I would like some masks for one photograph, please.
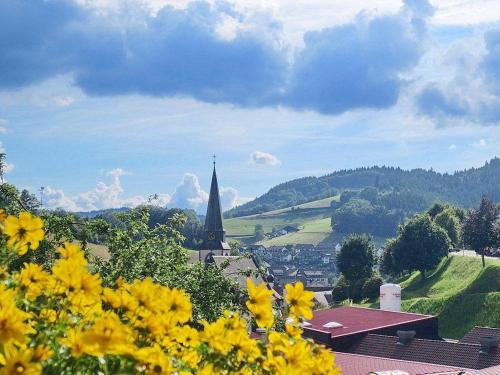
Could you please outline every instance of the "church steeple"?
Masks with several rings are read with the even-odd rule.
[[[214,164],[211,184],[204,229],[205,229],[204,249],[209,250],[228,250],[230,249],[229,245],[225,242],[225,232],[223,227],[222,214],[218,184],[215,165],[215,154],[213,164]]]

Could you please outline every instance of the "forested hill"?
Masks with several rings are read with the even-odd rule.
[[[376,166],[351,170],[342,170],[320,177],[306,177],[293,180],[277,185],[261,196],[253,200],[226,212],[226,217],[234,217],[250,215],[293,206],[307,202],[332,196],[347,190],[359,190],[369,187],[374,187],[381,193],[391,194],[392,199],[404,200],[413,205],[415,209],[425,209],[436,201],[447,201],[466,208],[477,205],[482,195],[486,195],[494,201],[500,201],[500,158],[494,158],[481,167],[468,169],[450,174],[421,169],[405,170],[393,167],[380,167]]]

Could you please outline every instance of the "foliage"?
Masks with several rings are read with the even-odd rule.
[[[311,317],[312,294],[302,289],[302,285],[289,286],[288,308],[291,320],[285,327],[287,332],[279,333],[273,330],[273,317],[271,294],[263,284],[256,286],[249,280],[249,296],[247,307],[259,326],[266,329],[266,340],[261,341],[249,337],[246,322],[240,314],[227,311],[213,323],[193,320],[191,298],[185,291],[156,283],[149,277],[127,281],[120,277],[114,285],[103,287],[100,275],[92,272],[85,255],[77,245],[67,243],[57,250],[57,259],[49,271],[36,264],[26,263],[20,272],[1,271],[3,281],[0,285],[0,319],[2,323],[0,334],[0,373],[37,375],[41,373],[74,374],[94,373],[161,374],[179,373],[188,374],[290,374],[299,373],[322,374],[340,374],[334,366],[334,356],[327,349],[301,338],[300,320]],[[2,215],[2,249],[14,254],[24,252],[26,247],[36,252],[41,238],[38,218],[23,213],[20,217]],[[129,221],[128,231],[137,235],[147,227],[146,215],[141,211],[136,211],[138,220]],[[130,236],[116,233],[118,243],[127,244]]]
[[[340,251],[337,257],[337,265],[338,269],[344,276],[347,281],[351,284],[359,280],[363,280],[367,278],[371,275],[374,261],[373,255],[374,247],[372,240],[369,236],[363,235],[351,235],[343,241]]]
[[[364,235],[352,235],[343,241],[341,249],[337,257],[337,267],[342,276],[339,279],[332,292],[336,294],[335,299],[342,298],[349,298],[356,302],[360,301],[363,297],[363,287],[366,280],[372,275],[374,260],[374,245],[371,237]]]
[[[182,245],[187,248],[194,249],[198,249],[201,245],[203,241],[204,229],[202,223],[194,210],[190,209],[179,209],[175,208],[169,209],[153,205],[142,206],[149,211],[148,227],[153,228],[157,225],[167,224],[175,215],[181,215],[186,218],[185,223],[178,229],[184,238]],[[87,213],[78,213],[78,217],[89,219],[102,219],[114,227],[124,228],[125,225],[120,218],[123,213],[130,211],[129,207],[120,209],[110,209],[95,211]],[[97,239],[99,242],[94,243],[102,243],[102,239]]]
[[[258,225],[255,225],[255,229],[254,233],[255,241],[257,242],[262,240],[265,238],[265,234],[263,228],[264,227],[260,224],[256,224]]]
[[[332,226],[334,230],[343,233],[369,233],[381,236],[387,236],[394,235],[398,224],[402,221],[404,214],[398,210],[387,210],[384,206],[373,205],[370,201],[363,199],[353,198],[334,211],[332,217]]]
[[[465,243],[478,253],[482,255],[483,266],[485,265],[484,256],[485,250],[491,247],[500,246],[500,238],[498,222],[498,216],[500,213],[500,207],[485,197],[482,197],[479,208],[470,210],[468,213],[463,225],[463,234]]]
[[[149,207],[143,206],[120,214],[119,218],[125,227],[117,227],[109,226],[105,229],[110,257],[109,260],[96,259],[96,267],[106,285],[112,285],[119,277],[131,283],[135,279],[141,279],[148,277],[161,284],[172,286],[186,290],[192,296],[193,308],[193,314],[197,320],[204,319],[212,321],[220,317],[227,308],[238,312],[242,307],[242,291],[235,282],[225,277],[221,271],[215,265],[206,267],[200,264],[196,265],[188,265],[186,252],[181,245],[183,237],[180,231],[184,224],[186,219],[180,212],[167,220],[167,224],[158,224],[151,229],[150,224]]]
[[[374,274],[370,277],[364,282],[362,290],[362,294],[363,298],[370,299],[370,300],[375,299],[380,296],[380,287],[383,283],[383,279],[378,275]]]
[[[334,301],[338,303],[339,302],[343,301],[349,298],[349,285],[346,279],[342,274],[338,279],[335,285],[332,290],[332,297]]]
[[[472,207],[484,193],[496,201],[500,201],[500,192],[498,188],[498,182],[500,178],[500,158],[494,158],[482,167],[459,171],[452,174],[446,174],[437,173],[431,170],[415,169],[409,171],[391,167],[371,167],[337,171],[331,174],[320,177],[307,177],[294,180],[275,186],[266,193],[252,201],[237,207],[226,213],[226,217],[236,217],[256,214],[282,208],[289,207],[302,203],[333,196],[338,192],[347,190],[358,191],[368,187],[373,187],[384,193],[377,196],[378,204],[390,209],[398,209],[408,212],[416,213],[426,209],[435,201],[447,201],[463,207]]]
[[[445,230],[432,221],[429,215],[425,214],[421,214],[408,221],[404,226],[400,227],[398,235],[394,241],[389,246],[392,252],[393,266],[393,271],[409,271],[418,270],[424,275],[426,271],[435,268],[443,256],[447,255],[450,245],[450,240]]]
[[[399,268],[400,264],[396,264],[393,256],[394,252],[397,242],[395,238],[391,238],[386,241],[383,247],[382,251],[382,255],[378,258],[380,272],[385,275],[400,275],[403,270]]]
[[[458,247],[461,242],[461,231],[460,220],[457,216],[454,210],[447,208],[438,213],[434,218],[434,222],[446,231],[453,247]]]

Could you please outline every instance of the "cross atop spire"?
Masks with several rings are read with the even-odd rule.
[[[213,154],[212,158],[213,156],[213,163],[215,169],[216,161],[216,154]]]

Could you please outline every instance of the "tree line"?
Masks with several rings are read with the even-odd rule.
[[[382,199],[382,205],[406,211],[422,211],[436,201],[446,201],[459,206],[468,208],[474,206],[480,199],[482,195],[487,195],[494,201],[500,201],[500,193],[498,186],[500,179],[500,158],[494,158],[479,168],[472,168],[450,174],[421,169],[405,170],[398,168],[382,166],[337,171],[321,177],[306,177],[293,180],[280,184],[272,188],[266,193],[252,201],[234,208],[226,213],[226,217],[236,217],[250,215],[293,206],[315,200],[330,197],[347,190],[359,191],[369,187],[374,187],[380,192],[388,192]]]

